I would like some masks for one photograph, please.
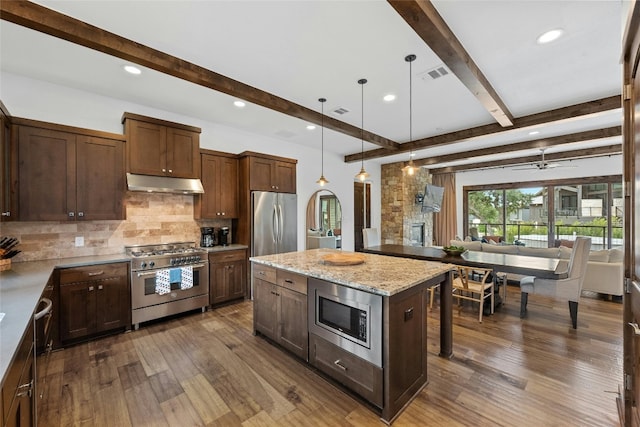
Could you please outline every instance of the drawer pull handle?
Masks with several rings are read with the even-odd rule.
[[[637,323],[635,323],[629,322],[628,325],[632,327],[634,332],[635,337],[636,336],[640,336],[640,328]]]
[[[88,289],[88,291],[93,291],[94,290],[94,286],[89,286]]]
[[[346,372],[348,368],[341,364],[341,360],[339,359],[335,361],[334,360],[334,365],[341,369],[342,370]]]
[[[92,277],[94,276],[98,276],[104,274],[104,271],[102,270],[100,271],[94,272],[90,272],[89,271],[88,276]]]
[[[293,281],[289,279],[285,279],[285,281],[284,279],[285,283],[293,284],[294,283]]]
[[[103,285],[98,285],[98,290],[103,290]]]
[[[18,387],[16,397],[21,397],[28,396],[30,399],[32,396],[33,384],[33,380],[32,379],[29,383],[23,384]]]
[[[413,314],[414,308],[412,307],[406,310],[405,309],[404,316],[404,321],[407,321],[413,318]]]

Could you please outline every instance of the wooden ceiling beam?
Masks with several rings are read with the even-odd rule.
[[[452,166],[440,168],[429,169],[429,173],[434,174],[446,173],[482,169],[488,169],[527,164],[534,164],[540,162],[542,155],[536,155],[509,159]],[[545,161],[551,161],[570,160],[584,158],[622,154],[622,144],[611,145],[577,150],[555,153],[545,153]]]
[[[621,95],[616,95],[610,97],[573,105],[517,118],[513,127],[506,130],[497,124],[491,124],[435,136],[401,144],[399,148],[393,152],[383,149],[368,150],[364,152],[364,160],[384,157],[400,153],[414,151],[456,143],[462,140],[493,134],[508,132],[514,130],[568,120],[606,112],[621,108]],[[345,163],[360,161],[363,155],[359,152],[353,154],[345,155]]]
[[[609,127],[611,128],[600,129],[559,136],[528,141],[512,144],[498,146],[478,149],[432,157],[423,159],[414,160],[415,166],[428,166],[448,162],[463,160],[476,157],[533,149],[538,149],[573,143],[620,136],[622,132],[621,126]]]
[[[163,52],[138,43],[66,15],[28,1],[0,1],[0,19],[92,49],[126,60],[183,80],[239,98],[260,106],[309,122],[322,125],[322,114],[290,101]],[[399,143],[365,130],[363,136],[361,129],[330,117],[324,116],[324,127],[354,137],[385,148],[388,153],[398,149]]]
[[[514,125],[513,116],[490,83],[437,11],[431,2],[427,0],[388,0],[388,2],[426,44],[448,67],[479,101],[482,105],[501,126],[508,127]]]

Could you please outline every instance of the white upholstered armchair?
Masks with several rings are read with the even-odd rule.
[[[545,279],[529,276],[522,278],[520,282],[521,294],[521,306],[520,317],[525,317],[529,293],[538,294],[556,298],[568,300],[573,329],[577,329],[577,316],[578,304],[586,271],[588,258],[591,245],[591,238],[585,237],[576,237],[572,252],[567,267],[567,278],[557,280]]]

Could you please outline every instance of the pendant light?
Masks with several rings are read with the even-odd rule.
[[[324,102],[326,102],[326,98],[320,98],[318,100],[321,104],[321,109],[322,113],[321,120],[321,177],[315,182],[321,186],[324,186],[330,182],[325,178],[323,173],[324,155]]]
[[[357,81],[361,86],[361,93],[362,91],[361,100],[361,160],[361,171],[357,174],[355,178],[360,181],[363,182],[369,177],[369,173],[367,173],[364,167],[364,106],[364,86],[367,82],[367,79],[361,79]]]
[[[409,139],[409,143],[412,143],[413,140],[412,135],[412,62],[416,59],[416,55],[410,54],[405,57],[405,61],[409,63],[409,111],[410,109],[409,118],[409,132],[410,134]],[[416,172],[416,168],[413,162],[413,150],[411,149],[409,162],[402,170],[411,176]]]

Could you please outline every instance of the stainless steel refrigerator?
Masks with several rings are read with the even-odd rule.
[[[251,196],[252,208],[252,231],[251,248],[252,256],[257,256],[296,251],[297,247],[297,194],[253,191]]]

